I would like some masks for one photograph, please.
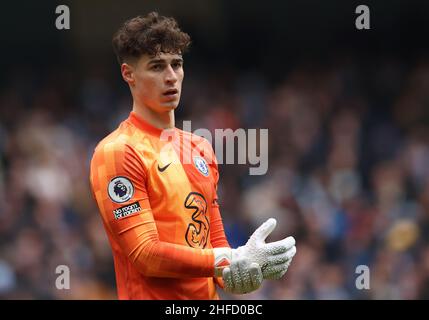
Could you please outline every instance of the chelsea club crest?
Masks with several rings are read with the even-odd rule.
[[[207,163],[205,159],[201,157],[194,157],[194,164],[195,166],[201,174],[207,177],[209,174],[209,169]]]

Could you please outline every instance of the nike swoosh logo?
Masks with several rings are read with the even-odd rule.
[[[170,161],[170,163],[164,166],[165,167],[160,167],[158,163],[158,170],[161,172],[165,171],[169,166],[171,163]]]

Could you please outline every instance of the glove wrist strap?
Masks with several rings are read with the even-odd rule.
[[[230,265],[232,260],[232,249],[226,247],[224,248],[215,248],[213,249],[215,261],[214,270],[214,275],[217,277],[222,277],[222,273],[224,268]]]

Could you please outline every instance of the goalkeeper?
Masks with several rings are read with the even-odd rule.
[[[285,274],[296,252],[295,241],[293,237],[267,244],[265,240],[275,227],[277,221],[270,219],[257,229],[245,245],[236,249],[231,249],[225,236],[217,199],[218,169],[215,155],[208,141],[196,135],[175,128],[174,111],[179,103],[184,74],[182,55],[190,44],[190,37],[180,30],[175,20],[152,13],[128,20],[113,37],[113,45],[121,70],[122,77],[129,86],[133,100],[132,110],[127,118],[111,133],[98,144],[91,161],[90,174],[91,189],[98,206],[113,253],[118,299],[218,299],[216,285],[231,293],[241,294],[251,292],[259,288],[264,279],[279,279]]]

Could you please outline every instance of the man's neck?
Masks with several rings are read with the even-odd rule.
[[[138,105],[134,101],[133,106],[133,110],[136,114],[140,116],[147,122],[153,126],[160,129],[170,129],[175,127],[175,122],[174,109],[163,113],[158,113],[150,109],[150,108]]]

